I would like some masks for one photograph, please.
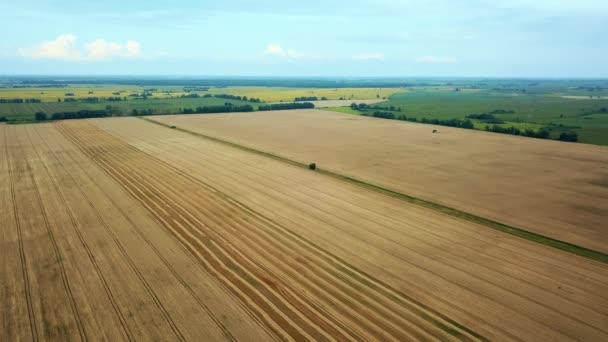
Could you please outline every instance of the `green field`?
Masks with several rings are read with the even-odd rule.
[[[114,115],[131,115],[133,111],[152,110],[153,114],[179,113],[181,109],[221,105],[227,102],[237,105],[251,104],[257,110],[258,103],[203,96],[225,94],[259,99],[263,102],[290,102],[296,97],[312,97],[334,99],[358,100],[384,98],[388,100],[377,105],[381,107],[394,107],[396,114],[419,119],[465,119],[467,115],[489,113],[500,109],[509,113],[493,113],[502,128],[515,127],[521,130],[531,129],[537,131],[543,128],[549,129],[553,138],[565,131],[577,132],[579,142],[608,145],[608,80],[546,80],[474,79],[375,79],[371,80],[355,79],[336,80],[326,79],[273,79],[259,80],[251,79],[165,80],[145,79],[124,79],[108,80],[100,78],[90,78],[55,81],[49,77],[28,81],[0,80],[0,99],[31,98],[41,99],[42,103],[0,103],[0,115],[10,120],[23,121],[33,120],[34,114],[41,111],[51,115],[56,112],[103,109],[112,105]],[[323,109],[351,114],[363,114],[363,112],[346,107],[332,107]],[[495,124],[472,119],[475,129],[484,129]],[[102,101],[98,103],[88,103],[83,100],[88,97],[98,97]],[[123,101],[107,101],[107,97],[120,97]],[[195,98],[181,98],[192,93],[201,97]],[[73,98],[78,102],[65,102],[65,98]],[[145,92],[147,99],[141,97]],[[140,97],[129,96],[136,94]]]
[[[350,107],[326,107],[324,108],[319,108],[322,110],[338,112],[349,114],[359,115],[363,114],[363,112],[358,110],[353,109]]]
[[[422,89],[417,91],[410,91],[393,95],[388,101],[378,105],[385,107],[392,106],[400,108],[402,113],[409,117],[445,119],[465,119],[468,114],[488,113],[500,109],[514,112],[506,114],[493,114],[497,118],[505,122],[499,125],[505,127],[513,126],[519,128],[539,129],[543,127],[551,128],[555,135],[562,131],[570,130],[578,133],[580,142],[603,145],[608,145],[608,113],[601,112],[601,108],[608,108],[608,99],[566,98],[552,94],[537,95],[508,93],[498,93],[494,91],[485,91],[467,92],[463,91]],[[483,129],[487,124],[473,119],[476,129]]]
[[[139,111],[147,109],[152,109],[155,114],[162,114],[179,113],[182,108],[194,108],[198,106],[206,106],[221,105],[227,102],[237,105],[251,104],[255,109],[260,104],[242,101],[217,98],[210,98],[189,98],[133,100],[113,102],[88,103],[76,102],[72,102],[68,103],[64,102],[20,103],[0,104],[0,116],[4,116],[8,119],[17,120],[28,120],[32,119],[35,113],[40,111],[49,114],[57,112],[68,112],[86,109],[92,110],[99,109],[105,109],[108,105],[118,108],[120,113],[124,115],[130,114],[135,109]]]

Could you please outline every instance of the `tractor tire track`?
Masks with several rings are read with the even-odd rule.
[[[293,232],[281,232],[286,236],[288,236],[300,243],[300,248],[303,247],[314,255],[320,251],[318,251],[311,247],[311,242],[304,240],[303,242],[301,237],[296,237],[294,239]],[[342,272],[336,275],[343,277],[342,280],[348,281],[348,279],[352,278],[352,272],[353,274],[352,266],[347,265],[342,265]],[[334,269],[336,267],[335,262],[336,262],[336,258],[332,256],[328,257],[326,251],[321,250],[322,255],[324,256],[327,262],[333,264]],[[227,201],[234,206],[239,207],[243,209],[242,204],[237,203],[228,198],[224,195],[222,193],[218,200],[224,198],[224,201]],[[87,151],[85,146],[85,152],[95,160],[95,155],[91,155],[92,153],[96,153],[100,156],[103,152],[107,153],[107,151]],[[266,218],[262,221],[273,226],[276,230],[277,228],[275,223]],[[252,211],[247,208],[245,208],[248,213],[254,217],[261,217],[260,215]],[[191,177],[178,170],[178,174],[180,174],[192,182],[193,180]],[[206,184],[202,184],[205,188],[210,189],[212,193],[217,193],[219,192]],[[63,134],[85,134],[79,128],[78,133],[64,131],[66,132]],[[200,180],[194,179],[194,182],[200,184]],[[101,132],[94,132],[92,134],[101,135]],[[286,228],[278,227],[279,231],[283,230]],[[370,282],[364,277],[359,280],[365,279],[365,281]],[[83,144],[86,143],[83,141],[77,141]],[[120,153],[116,153],[116,156],[122,155]],[[184,222],[179,224],[183,225],[188,223]],[[152,157],[151,159],[156,160],[158,159]],[[77,139],[79,138],[73,137],[71,139]],[[175,209],[175,208],[171,210],[182,210],[180,209]],[[81,144],[80,149],[84,148]],[[106,160],[106,162],[111,162],[110,160]],[[386,296],[386,287],[384,290]],[[450,320],[445,320],[446,322],[450,322]],[[174,170],[170,166],[169,169]],[[208,248],[212,248],[215,246],[211,246]],[[141,153],[138,149],[136,151]],[[161,165],[165,164],[161,162]],[[152,189],[148,189],[149,192]],[[316,249],[320,248],[316,246]],[[377,287],[375,291],[378,291]],[[393,294],[391,297],[395,297]],[[123,169],[123,174],[125,172]],[[125,145],[125,143],[121,143]],[[146,155],[148,154],[142,153]],[[108,135],[107,133],[104,134]],[[127,172],[128,175],[128,169]]]
[[[380,324],[382,330],[389,331],[393,328],[386,327],[388,326],[383,326],[383,323],[379,323],[376,319],[376,324]],[[155,188],[158,188],[160,184],[160,180],[152,180]],[[375,316],[382,317],[386,316],[386,313],[382,313],[378,312]],[[130,169],[125,171],[121,173],[128,174],[135,171]],[[423,335],[419,335],[416,337],[411,337],[419,340],[424,338]],[[208,200],[201,200],[207,203],[213,203],[213,200],[206,199]],[[145,170],[145,167],[141,166],[135,168],[138,170]],[[364,306],[359,309],[366,311],[366,305],[362,305]],[[340,292],[331,294],[335,296],[340,296]],[[346,302],[347,306],[353,305],[357,305],[353,302],[347,304]],[[170,177],[163,177],[163,179],[170,179]],[[371,301],[368,305],[375,305]],[[372,320],[374,320],[374,316],[370,316]],[[226,216],[223,216],[223,219],[226,220]],[[344,281],[347,280],[343,278],[340,280]],[[138,177],[139,181],[143,177]],[[400,336],[397,334],[392,334],[395,336]],[[170,190],[172,186],[169,186]],[[201,207],[199,210],[203,210]],[[272,248],[278,248],[277,246]],[[436,335],[435,338],[439,338]],[[412,327],[415,329],[417,327]],[[319,279],[323,279],[322,277]],[[402,322],[402,324],[406,322]],[[424,332],[421,333],[424,334]],[[341,289],[344,290],[346,289]]]
[[[161,314],[169,325],[175,336],[180,341],[185,341],[185,338],[160,300],[155,292],[131,258],[107,223],[97,209],[93,204],[87,194],[79,187],[77,187],[85,200],[107,232],[129,266],[136,275],[146,290],[146,291],[161,313]]]
[[[26,255],[24,250],[23,235],[19,218],[16,198],[13,180],[13,175],[11,159],[8,148],[8,134],[5,134],[5,155],[7,159],[8,168],[7,168],[13,207],[12,207],[18,233],[19,254],[20,256],[24,286],[25,297],[27,305],[32,340],[35,342],[39,341],[39,338],[37,329],[35,313],[33,307],[27,263]]]
[[[34,171],[27,159],[25,160],[27,172],[35,190],[36,196],[44,221],[47,234],[52,244],[56,261],[59,266],[63,286],[69,299],[71,310],[76,322],[76,323],[81,340],[86,341],[88,340],[80,315],[77,308],[72,290],[69,283],[62,257],[53,232],[50,226],[47,210],[42,200],[38,183],[34,176]],[[35,148],[33,148],[39,162],[43,163],[42,159]],[[29,141],[32,147],[34,146],[28,133],[26,133]]]
[[[130,224],[138,234],[154,252],[168,269],[189,293],[192,297],[214,322],[229,341],[237,341],[228,330],[213,314],[209,308],[195,292],[192,288],[179,274],[170,264],[168,261],[153,244],[135,223],[104,189],[96,184],[95,183],[96,188],[100,190],[112,204]],[[84,168],[72,157],[68,155],[71,161],[91,180],[91,174]],[[180,243],[178,247],[182,247]],[[150,214],[146,211],[148,215]]]
[[[135,341],[135,339],[127,324],[123,314],[120,310],[117,301],[112,292],[105,276],[104,276],[91,248],[86,241],[75,218],[75,214],[70,206],[67,202],[54,177],[51,177],[56,192],[63,203],[73,228],[91,263],[96,273],[102,284],[104,291],[110,302],[114,310],[114,312],[119,319],[123,331],[129,341]],[[71,175],[71,173],[66,170],[62,163],[57,163],[61,165],[67,175]],[[43,138],[37,130],[36,132],[42,140]],[[52,152],[56,160],[57,160],[55,152]]]

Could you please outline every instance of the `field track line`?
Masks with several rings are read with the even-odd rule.
[[[352,276],[352,272],[356,272],[361,273],[356,270],[352,270],[352,266],[345,264],[342,268],[342,272],[346,272]],[[241,204],[235,202],[229,198],[228,198],[224,200],[230,200],[235,204],[246,210],[247,212],[251,212],[257,216],[262,217],[254,212],[251,211],[251,209],[245,207]],[[445,317],[442,319],[444,319],[448,322],[449,322],[458,326],[458,324],[457,323],[452,321]],[[215,189],[214,189],[208,185],[203,183],[205,187],[209,188],[214,192],[219,192]],[[370,280],[373,282],[377,283],[377,281],[371,280],[372,279],[368,276],[366,280],[363,281],[369,282]],[[400,299],[393,296],[395,295],[390,295],[389,294],[390,298],[396,299],[398,302]],[[334,257],[333,260],[328,261],[335,264],[336,261]],[[99,150],[97,154],[98,156],[104,154],[102,153],[98,153],[103,151]],[[476,338],[481,338],[481,337],[477,335],[477,336],[473,333],[469,331],[472,335],[478,337]],[[200,183],[200,180],[194,179],[193,179],[195,182]],[[294,237],[291,231],[287,234],[291,234],[293,239]],[[461,326],[463,330],[463,331],[467,331],[467,329]],[[175,170],[179,173],[184,173],[179,170]],[[172,169],[174,168],[170,166],[172,165],[166,165],[170,168]],[[439,315],[439,317],[442,317],[439,313],[433,313]],[[375,287],[377,292],[380,288]],[[385,292],[385,295],[387,295],[385,291],[387,290],[385,289],[385,290],[380,292]],[[82,133],[82,128],[81,130],[80,128],[79,133]],[[301,236],[300,238],[296,238],[297,240],[301,240]],[[189,178],[187,174],[183,175]],[[265,222],[269,219],[265,218]],[[272,224],[272,221],[267,223]],[[131,145],[125,144],[129,147]],[[328,252],[325,252],[321,254],[325,254]],[[161,161],[161,163],[167,164],[165,163]],[[303,241],[298,242],[301,244],[302,242]],[[359,278],[362,280],[365,278]],[[390,291],[394,293],[394,290]],[[401,294],[399,295],[403,296],[405,295]],[[142,151],[137,150],[137,151],[142,152]],[[318,248],[317,249],[313,248],[313,249],[317,250]],[[155,159],[157,158],[151,157]],[[221,194],[224,196],[226,195]],[[145,152],[142,153],[145,154]],[[374,284],[377,285],[379,284]],[[382,286],[385,287],[387,286]]]
[[[571,315],[563,313],[564,312],[557,311],[557,312],[566,316],[573,320],[589,327],[593,329],[598,330],[604,333],[606,333],[605,331],[600,328],[595,328]],[[494,285],[505,290],[505,291],[513,293],[513,291],[509,290],[510,289],[496,284],[492,284]],[[539,303],[533,299],[525,296],[522,296],[525,298],[532,301],[539,305],[544,306],[542,303]],[[598,312],[596,310],[589,308],[590,310]],[[237,178],[232,181],[238,182]],[[556,311],[555,309],[549,308],[548,309]],[[186,146],[185,148],[184,146],[183,150],[187,150]],[[147,145],[152,146],[154,145],[147,144]],[[160,138],[156,139],[160,141]],[[217,159],[220,160],[222,159]]]
[[[88,204],[93,210],[99,221],[104,227],[127,262],[133,272],[135,273],[146,290],[174,333],[176,338],[180,341],[185,341],[185,338],[161,301],[141,272],[130,257],[124,247],[116,236],[111,230],[97,209],[93,204],[88,196],[84,193],[80,187],[78,187],[81,193],[86,200]]]
[[[425,232],[434,236],[438,239],[446,242],[453,243],[453,240],[438,234],[433,230],[425,229]],[[342,218],[320,207],[316,206],[311,202],[310,204],[301,200],[293,198],[296,201],[310,206],[340,219]],[[523,282],[533,287],[541,289],[538,285],[523,278],[517,278],[510,275],[503,275],[515,280]],[[331,198],[334,200],[340,201],[348,205],[352,205],[350,203],[332,195],[324,192],[320,189],[315,189],[315,191]],[[273,190],[260,187],[259,191],[266,192],[277,193],[279,197],[283,197],[293,199],[287,194],[283,194]],[[475,258],[467,258],[471,263],[487,269],[492,273],[492,269],[477,262]],[[181,145],[176,145],[171,148],[182,151],[197,152],[201,151],[193,151],[186,147],[182,147]],[[251,181],[246,182],[238,178],[228,176],[232,182],[245,184],[252,183]],[[372,221],[369,221],[383,226],[388,230],[401,233],[393,227]],[[494,256],[487,256],[492,260],[498,261],[513,265],[516,264],[506,260],[499,260]],[[222,162],[224,159],[205,154],[206,157]],[[251,168],[264,172],[265,169],[245,163]],[[155,145],[157,142],[151,143],[144,143],[152,149],[156,149]],[[275,174],[274,177],[281,177],[286,182],[290,184],[292,180]],[[423,243],[428,244],[417,237],[413,236],[406,233],[409,237],[417,240]],[[401,224],[407,225],[409,223],[395,219],[394,222]],[[357,206],[357,210],[367,211],[368,209],[362,206]],[[517,263],[517,266],[526,270],[532,272],[523,265]],[[561,296],[559,294],[547,289],[542,289],[551,293],[557,296]],[[475,250],[463,245],[462,247],[474,252]],[[595,311],[597,310],[581,304],[590,310]],[[312,199],[314,199],[305,193],[300,193]],[[434,244],[428,243],[430,245],[434,247],[438,247]],[[223,153],[217,152],[220,155],[226,157]],[[539,275],[536,272],[534,276]],[[578,291],[586,291],[580,289]],[[212,167],[213,165],[208,166]],[[597,313],[604,314],[599,312]]]
[[[199,183],[201,182],[195,179],[193,180]],[[206,187],[210,187],[208,185],[204,184],[202,184],[206,186]],[[107,134],[106,132],[100,131],[102,133]],[[381,317],[384,314],[379,313]],[[180,170],[176,170],[174,171],[181,172]],[[279,246],[275,246],[275,248],[279,248]],[[419,314],[424,315],[424,314],[419,312]],[[212,191],[216,192],[218,191],[214,190]],[[135,151],[142,152],[138,150],[137,150]],[[132,169],[131,172],[134,172]],[[155,157],[152,158],[156,159]],[[139,168],[142,169],[143,171],[143,168]],[[97,129],[99,130],[98,127]],[[170,186],[169,189],[171,188]],[[132,146],[131,148],[133,148]],[[155,184],[157,184],[156,182]],[[208,199],[207,201],[209,201]]]
[[[259,264],[255,267],[260,267],[265,269],[266,268],[262,265],[259,265]],[[129,168],[128,173],[134,172],[130,169]],[[140,177],[138,177],[138,181],[142,181]],[[199,223],[199,224],[203,225],[203,223],[197,220]],[[157,188],[159,183],[156,183],[155,182],[156,186]],[[272,272],[268,271],[268,273],[272,274]],[[236,250],[235,251],[238,255],[238,251]],[[179,194],[174,194],[177,196],[179,196]],[[143,166],[141,169],[142,170],[144,170]],[[195,218],[192,219],[196,220]],[[282,294],[285,295],[285,293]],[[204,204],[204,201],[203,202]]]
[[[452,308],[460,311],[462,308],[455,308],[452,304],[421,288],[415,284],[412,283],[405,279],[401,278],[399,279],[409,284],[413,287],[424,293],[438,301]],[[485,321],[480,317],[473,314],[469,312],[465,312],[465,314],[470,316],[482,322],[486,325],[490,326],[513,339],[514,340],[518,340],[516,337],[503,330],[502,330],[495,326]],[[238,179],[233,181],[238,182]]]
[[[481,280],[512,294],[526,299],[538,305],[546,308],[549,310],[554,311],[592,329],[598,330],[608,335],[608,332],[600,328],[592,326],[586,322],[581,320],[576,317],[548,306],[541,302],[531,297],[519,294],[512,290],[511,288],[503,286],[498,283],[493,282],[483,278]],[[436,258],[432,256],[424,256],[439,263],[445,264],[451,267],[469,275],[474,277],[474,275],[458,266],[458,263],[453,263],[449,261],[447,263],[442,259]],[[334,216],[341,220],[343,219],[321,208],[317,208],[312,204],[310,205],[321,211],[327,212],[326,214]],[[581,304],[580,305],[599,314],[604,315],[604,313],[599,312],[595,309]],[[427,243],[416,237],[409,237],[418,241],[422,244],[426,244]],[[494,271],[486,266],[480,265],[479,266],[487,269],[490,273]],[[520,280],[525,282],[534,287],[536,287],[535,283],[528,282],[524,280]],[[377,235],[381,238],[384,237],[373,232],[369,234]],[[412,253],[423,255],[416,251],[412,250]],[[400,245],[402,248],[409,249],[407,246]],[[232,180],[238,183],[238,180],[234,179]],[[343,233],[349,234],[348,230]],[[436,247],[435,245],[431,244],[429,245]],[[565,300],[570,301],[567,297]],[[390,227],[386,227],[384,228],[390,229]],[[471,262],[476,263],[472,259]],[[473,289],[469,289],[470,291],[474,291]],[[407,262],[407,259],[402,261]],[[514,278],[512,279],[519,280],[515,278]]]
[[[586,258],[604,263],[608,263],[608,254],[535,233],[498,222],[456,209],[433,202],[421,199],[376,185],[348,176],[317,167],[315,172],[323,174],[394,198],[399,199],[444,213],[448,215],[478,224],[547,246],[555,248],[575,254]],[[306,164],[281,156],[211,136],[177,127],[173,129],[196,136],[234,147],[243,150],[261,155],[293,165],[303,168],[309,168]],[[136,117],[138,118],[164,127],[171,128],[171,125],[160,122],[147,117]]]
[[[117,316],[125,334],[129,341],[135,341],[135,340],[130,330],[122,313],[119,309],[115,298],[110,288],[108,283],[99,266],[89,245],[85,240],[79,228],[73,212],[62,193],[58,185],[54,176],[49,172],[53,185],[65,208],[69,218],[70,218],[71,224],[77,235],[81,244],[85,250],[103,286],[105,292]],[[59,163],[62,167],[66,174],[72,177],[70,172],[67,172],[63,163]],[[45,141],[35,127],[34,130],[41,140],[41,141]],[[58,160],[54,151],[50,150],[55,160]],[[45,168],[49,171],[48,167],[44,164]]]
[[[258,298],[256,303],[267,308],[266,310],[274,310],[276,313],[275,319],[281,320],[283,324],[275,327],[280,330],[285,328],[291,326],[282,313],[285,311],[277,309],[276,305],[284,306],[284,303],[277,299],[268,303],[263,300],[269,296],[274,297],[276,296],[267,291],[271,291],[269,287],[262,282],[258,280],[258,285],[264,285],[261,287],[256,288],[252,287],[246,289],[249,298]],[[204,260],[210,261],[213,266],[207,266],[212,268],[208,270],[224,270],[223,275],[216,274],[217,279],[240,279],[239,276],[232,270],[228,267],[219,265],[231,264],[224,259],[223,263],[220,259],[217,259],[217,253],[213,253],[208,246],[205,248],[207,255]],[[101,166],[113,177],[117,177],[120,181],[120,177],[124,177],[130,173],[115,168],[118,167],[107,164],[113,162],[112,158],[104,161],[93,158]],[[77,139],[73,142],[86,153],[90,156],[92,152],[97,156],[101,156],[108,152],[105,150],[98,147],[87,147],[84,145],[84,141],[78,141],[83,137],[70,136],[70,139]],[[290,334],[293,336],[298,336],[298,338],[313,339],[312,337],[306,335],[306,333],[297,325],[293,325]],[[157,206],[155,211],[153,208],[150,212],[157,214],[160,212],[166,211],[163,207],[154,202],[148,202]],[[179,221],[178,216],[169,216],[163,219],[166,222],[172,222],[174,223]],[[144,196],[150,196],[156,191],[152,188],[146,188],[142,194]],[[159,204],[162,204],[168,206],[171,200],[161,200]],[[86,128],[80,126],[78,134],[81,135]],[[260,290],[267,292],[266,296],[261,295]],[[246,298],[241,296],[241,301],[248,302]],[[260,317],[265,316],[265,310],[260,311],[263,313]],[[239,295],[240,290],[236,290],[235,294]],[[62,127],[64,130],[70,131],[68,128]],[[228,285],[232,283],[230,281],[226,280]],[[141,196],[136,198],[141,201]],[[250,277],[250,275],[245,275],[245,277]],[[77,134],[75,133],[66,133],[69,134]],[[124,180],[122,185],[125,185]],[[101,139],[103,136],[97,138]],[[92,125],[89,130],[93,127]],[[241,288],[242,290],[246,288]]]
[[[142,165],[138,170],[142,170],[138,172],[145,172],[146,168],[145,169]],[[175,185],[171,185],[167,187],[167,191],[172,192],[171,188]],[[201,203],[208,202],[209,202],[208,198],[205,202],[205,199],[200,199]],[[282,246],[279,245],[272,247],[276,249],[281,249],[281,247]],[[127,174],[129,174],[135,172],[135,171],[130,169]],[[176,197],[181,197],[179,193],[174,193]],[[158,187],[158,184],[163,183],[159,181],[161,183],[155,183],[155,187]],[[264,268],[263,264],[257,266],[260,267]],[[339,293],[334,293],[333,296],[339,295]],[[141,177],[138,177],[138,180],[141,181]],[[170,178],[167,178],[167,181],[170,181]],[[247,233],[247,229],[243,232]],[[293,275],[297,277],[297,273]],[[101,131],[99,132],[101,132],[105,134],[105,132]],[[238,253],[237,249],[234,251]],[[183,200],[187,201],[187,198]],[[203,208],[199,208],[200,211]],[[236,225],[240,225],[237,222]],[[255,246],[255,242],[254,244],[251,246]],[[281,261],[279,258],[277,261]],[[258,238],[258,243],[260,242]],[[270,270],[269,273],[271,273]],[[152,185],[147,185],[150,186]],[[191,202],[193,201],[188,201]]]
[[[36,323],[35,313],[33,309],[29,279],[26,256],[24,250],[23,236],[20,224],[14,186],[12,178],[13,177],[12,172],[11,158],[8,151],[8,135],[5,129],[5,155],[7,159],[8,168],[7,168],[13,206],[13,211],[18,232],[18,237],[19,251],[21,262],[25,296],[27,304],[31,332],[33,341],[39,341],[39,338]]]
[[[71,306],[72,314],[74,315],[80,336],[83,341],[87,341],[88,339],[78,310],[66,272],[62,257],[56,240],[54,234],[51,230],[47,211],[41,196],[39,186],[34,175],[34,170],[26,158],[26,168],[36,192],[36,197],[42,213],[48,235],[53,247],[56,261],[59,265],[62,281]],[[43,164],[48,174],[48,170],[44,164],[41,157],[31,139],[28,128],[26,125],[25,129],[28,140],[34,151],[39,162]]]
[[[189,153],[195,152],[207,158],[210,158],[224,163],[226,160],[221,157],[230,158],[230,157],[224,153],[214,151],[217,155],[211,155],[201,150],[192,150],[191,147],[184,147],[180,144],[176,144],[171,147],[181,151],[189,151]],[[160,149],[157,145],[163,146],[162,139],[155,137],[154,142],[142,143],[154,150]],[[440,239],[452,242],[454,241],[442,235],[437,234],[434,230],[425,229],[426,232]],[[321,193],[334,199],[337,199],[344,203],[350,203],[325,192],[324,189],[315,188],[315,191]],[[501,261],[513,265],[515,265],[528,271],[533,272],[524,265],[523,264],[501,259]],[[264,173],[268,172],[268,170],[252,164],[244,162],[249,167]],[[549,263],[545,260],[530,256],[540,263],[549,265],[552,267],[559,267],[561,266]],[[487,243],[487,241],[481,239],[477,236],[469,233],[466,238],[474,239],[483,243]],[[250,184],[252,182],[243,182],[241,178],[231,177],[233,182],[246,184]],[[506,249],[499,246],[495,247],[509,253],[513,253],[513,249]],[[394,220],[399,224],[404,224],[409,226],[408,222],[400,220]],[[262,188],[258,191],[267,192],[273,192],[272,189]],[[280,177],[288,182],[292,182],[292,180],[288,178],[275,175],[275,177]],[[368,210],[366,206],[356,206],[361,210]],[[579,277],[587,279],[588,275],[585,276],[579,273],[577,273]],[[499,260],[494,256],[488,256],[494,260]],[[577,278],[576,284],[582,279]],[[210,163],[210,168],[216,163]],[[538,275],[537,271],[535,271],[534,277]],[[470,247],[462,246],[468,249],[472,250]],[[459,233],[467,233],[465,230]],[[427,210],[432,210],[425,208],[421,208]],[[605,267],[604,263],[600,265]],[[571,286],[577,286],[570,283]],[[234,160],[230,161],[234,164]],[[288,183],[291,184],[298,184],[296,183]]]
[[[182,285],[190,294],[204,311],[206,312],[218,327],[229,341],[237,341],[228,330],[213,314],[209,308],[185,281],[175,270],[141,230],[115,201],[108,195],[107,191],[94,182],[92,182],[96,188],[100,190],[112,204],[138,233],[138,234],[147,244],[162,261],[163,263],[178,280]],[[90,179],[92,179],[90,173],[77,162],[70,154],[67,155],[74,164]],[[181,243],[175,244],[181,248],[179,249],[185,250]],[[146,210],[145,212],[150,218],[155,219]],[[168,235],[175,241],[176,241],[172,234]],[[189,252],[187,255],[191,258],[192,257]]]

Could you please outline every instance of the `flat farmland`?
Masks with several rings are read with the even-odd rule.
[[[608,339],[608,267],[602,263],[527,241],[289,164],[135,118],[58,121],[52,124],[22,125],[0,125],[0,204],[2,288],[0,340],[206,340],[258,341],[275,340],[468,340],[603,341]]]
[[[401,193],[473,214],[502,223],[602,252],[608,252],[608,147],[550,141],[444,127],[387,120],[316,110],[289,111],[222,115],[162,116],[152,117],[156,121],[257,149],[304,163],[316,162],[318,167]],[[432,134],[434,128],[440,133]]]

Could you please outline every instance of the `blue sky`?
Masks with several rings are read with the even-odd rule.
[[[275,0],[197,1],[108,0],[104,1],[42,1],[21,0],[3,3],[0,13],[0,27],[4,33],[0,42],[0,74],[179,75],[360,76],[608,77],[608,1],[604,0],[521,0],[501,1],[467,0],[452,1],[364,0],[357,1],[333,0],[283,1]]]

